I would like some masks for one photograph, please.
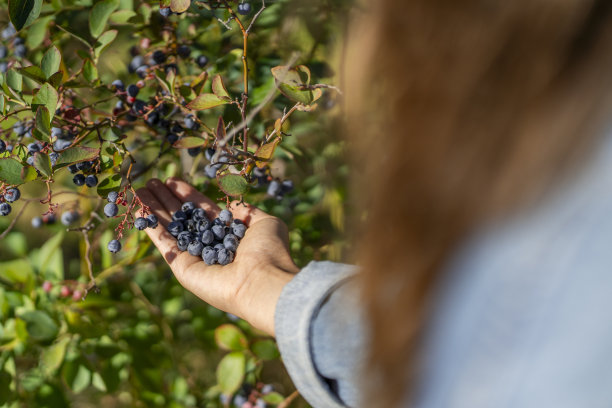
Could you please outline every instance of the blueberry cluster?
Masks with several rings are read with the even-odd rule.
[[[108,194],[107,199],[108,202],[105,206],[103,211],[106,217],[111,218],[117,216],[119,210],[117,203],[119,199],[119,193],[113,191]],[[139,230],[143,230],[147,228],[155,229],[158,225],[158,218],[153,214],[151,214],[146,217],[137,217],[134,221],[134,227]],[[107,248],[110,252],[115,253],[119,252],[121,249],[121,242],[115,239],[109,242]]]
[[[217,173],[220,171],[224,164],[229,162],[229,157],[223,154],[217,156],[215,150],[209,147],[205,152],[205,157],[210,163],[205,166],[204,171],[206,176],[212,179],[216,178]]]
[[[188,251],[190,255],[201,257],[207,265],[221,264],[226,265],[232,262],[241,239],[245,236],[247,227],[241,220],[235,219],[229,210],[222,210],[217,218],[211,221],[207,217],[206,211],[201,208],[197,208],[193,202],[187,202],[182,205],[181,210],[176,211],[172,216],[172,220],[167,227],[168,232],[177,239],[177,246],[180,251]]]
[[[98,183],[98,179],[96,175],[96,161],[94,160],[92,161],[85,161],[70,165],[68,168],[70,173],[75,174],[73,178],[73,183],[78,186],[82,186],[85,185],[90,188],[95,187]]]
[[[229,395],[221,394],[220,397],[220,402],[225,406],[229,406],[241,408],[265,408],[268,406],[264,400],[264,396],[274,391],[274,388],[272,384],[257,383],[254,386],[250,384],[244,384],[236,393],[231,400]]]
[[[39,228],[43,226],[44,225],[51,225],[55,223],[56,219],[55,214],[51,213],[41,216],[35,217],[31,220],[31,224],[33,228]]]
[[[269,176],[268,167],[255,167],[252,172],[252,176],[257,182],[257,187],[266,187],[266,191],[267,195],[276,198],[279,202],[283,199],[285,195],[292,192],[294,188],[293,181],[288,179],[282,180]]]
[[[0,72],[7,72],[9,68],[9,47],[12,48],[12,53],[14,57],[19,58],[25,57],[27,50],[24,40],[16,35],[17,33],[13,25],[10,24],[0,32],[0,37],[2,40],[2,44],[0,44]]]
[[[0,198],[0,216],[5,216],[9,215],[12,210],[10,203],[17,201],[21,197],[21,193],[17,187],[13,187],[5,190],[4,194]]]

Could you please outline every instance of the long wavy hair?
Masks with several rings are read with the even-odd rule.
[[[366,397],[363,406],[392,408],[409,402],[419,371],[419,351],[432,299],[432,291],[451,255],[466,236],[487,222],[531,203],[586,156],[598,136],[602,135],[612,115],[612,1],[606,0],[375,0],[357,5],[345,60],[345,92],[348,122],[346,136],[353,148],[354,198],[358,204],[357,218],[366,220],[358,231],[356,257],[363,270],[361,286],[371,331],[371,346],[364,386]]]

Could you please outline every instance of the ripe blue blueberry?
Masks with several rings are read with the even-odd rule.
[[[74,165],[70,165],[69,164],[68,169],[71,174],[74,174],[78,172],[79,171],[76,165],[72,164]]]
[[[77,221],[79,219],[79,215],[77,212],[73,211],[67,211],[62,214],[61,219],[62,224],[68,226],[73,223]]]
[[[195,208],[196,208],[195,204],[192,202],[186,202],[182,204],[181,209],[187,216],[190,216]]]
[[[111,217],[115,217],[118,213],[118,206],[114,203],[110,203],[110,202],[106,204],[104,208],[104,212],[105,216],[111,218]]]
[[[188,58],[191,52],[191,48],[189,46],[185,45],[182,45],[177,48],[177,53],[179,57],[184,58]]]
[[[0,153],[4,153],[6,150],[6,143],[2,140],[0,140]]]
[[[228,224],[232,222],[233,218],[232,214],[229,210],[225,209],[220,212],[218,217],[223,223]]]
[[[188,148],[187,151],[190,157],[195,157],[201,152],[201,148],[199,147],[196,147],[192,148]]]
[[[221,265],[226,265],[232,262],[234,258],[234,254],[231,250],[224,248],[223,248],[219,250],[217,254],[218,262]]]
[[[201,236],[201,240],[205,245],[209,245],[213,243],[215,238],[213,232],[210,230],[206,230],[202,232]]]
[[[206,218],[206,213],[204,209],[200,208],[195,208],[192,212],[192,216],[191,214],[192,219],[196,220],[197,221],[204,221],[208,222],[208,220]]]
[[[276,180],[272,180],[269,185],[267,190],[267,194],[271,196],[276,196],[280,194],[282,188],[280,183]]]
[[[251,11],[251,4],[247,2],[243,2],[245,3],[240,3],[238,6],[238,13],[242,15],[248,15]]]
[[[204,171],[207,177],[211,178],[216,178],[216,176],[220,166],[218,165],[214,165],[208,164],[207,166],[206,164]]]
[[[83,186],[85,183],[85,177],[84,175],[79,173],[80,174],[76,174],[73,178],[73,183],[78,186]]]
[[[127,95],[132,97],[136,97],[138,94],[140,89],[137,85],[133,84],[132,84],[128,86],[127,91]]]
[[[4,194],[4,198],[8,203],[13,202],[18,200],[21,196],[21,194],[18,188],[8,188]]]
[[[108,193],[107,200],[110,203],[116,203],[116,202],[118,198],[118,194],[116,191],[112,191]]]
[[[135,219],[134,224],[135,228],[136,228],[139,230],[144,230],[148,225],[148,221],[143,217],[139,217]]]
[[[8,54],[8,49],[4,46],[0,46],[0,58],[5,58]]]
[[[234,252],[236,251],[239,244],[239,240],[238,239],[235,235],[231,234],[228,234],[224,237],[223,242],[225,248],[230,250]]]
[[[205,55],[201,55],[197,57],[196,61],[197,65],[201,68],[203,68],[207,65],[208,61],[208,57],[205,56]]]
[[[27,50],[26,46],[22,44],[18,44],[20,45],[15,46],[13,53],[15,57],[20,58],[22,58],[26,56]]]
[[[243,224],[234,224],[236,223],[232,224],[232,234],[241,239],[243,238],[246,231],[246,226]]]
[[[281,189],[283,193],[289,193],[294,190],[294,185],[292,180],[284,180],[281,184]]]
[[[172,145],[173,144],[179,139],[178,135],[177,135],[173,133],[168,133],[166,136],[167,141]]]
[[[120,91],[124,91],[125,87],[123,81],[119,80],[121,79],[116,79],[110,84],[116,89]]]
[[[33,228],[39,228],[43,225],[43,221],[41,217],[35,217],[31,220],[31,224]]]
[[[162,9],[161,7],[159,11],[160,15],[161,15],[166,18],[170,16],[172,13],[172,12],[169,7],[163,7]]]
[[[153,214],[151,214],[147,216],[148,227],[154,229],[158,226],[158,221],[157,217]]]
[[[210,246],[206,246],[203,250],[201,255],[204,262],[208,265],[213,265],[217,263],[217,252],[214,248]]]
[[[187,220],[187,215],[184,211],[180,210],[178,210],[172,214],[172,217],[173,221],[182,221],[180,222]]]
[[[214,156],[215,152],[215,150],[211,148],[207,148],[205,152],[205,156],[207,160],[211,161],[213,156]]]
[[[53,144],[53,150],[58,151],[64,150],[69,147],[73,143],[69,140],[63,139],[57,139]]]
[[[157,64],[161,64],[165,62],[167,58],[164,52],[160,50],[156,50],[152,55],[152,58],[155,63]]]
[[[98,184],[98,180],[96,176],[94,175],[88,175],[85,179],[84,181],[86,186],[90,188],[94,187]]]
[[[147,111],[147,103],[139,99],[136,99],[133,104],[131,109],[133,114],[137,116],[143,116]]]
[[[181,222],[177,221],[173,221],[168,224],[168,225],[167,229],[169,233],[175,237],[179,235],[179,233],[183,231],[183,225]]]
[[[190,241],[189,237],[185,236],[180,236],[178,237],[177,238],[177,246],[180,251],[186,251],[191,241]]]
[[[211,230],[214,235],[215,239],[221,240],[224,238],[225,234],[225,229],[223,226],[219,225],[214,225]]]
[[[12,208],[9,204],[5,202],[0,204],[0,216],[5,216],[9,215],[12,209]]]
[[[33,154],[41,151],[41,147],[39,143],[34,142],[27,145],[28,152],[31,154]]]
[[[76,168],[80,171],[85,171],[90,169],[93,165],[93,163],[89,161],[84,161],[76,163]]]
[[[121,249],[121,244],[118,240],[114,239],[108,243],[107,248],[111,253],[116,253],[120,251]]]
[[[204,245],[200,242],[196,240],[193,240],[195,241],[190,242],[187,249],[190,255],[195,256],[201,256]]]

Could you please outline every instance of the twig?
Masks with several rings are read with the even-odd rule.
[[[281,402],[277,407],[278,408],[286,408],[300,395],[298,391],[299,390],[296,390]]]

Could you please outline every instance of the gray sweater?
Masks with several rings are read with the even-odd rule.
[[[519,215],[484,229],[466,242],[451,260],[436,293],[436,307],[427,332],[423,354],[425,367],[416,391],[418,408],[549,408],[612,408],[612,138],[606,138],[583,169],[537,205]],[[283,361],[298,390],[314,408],[357,407],[360,399],[359,379],[369,375],[361,366],[367,354],[367,334],[362,308],[356,293],[355,267],[328,262],[311,262],[283,290],[276,309],[275,330]]]

